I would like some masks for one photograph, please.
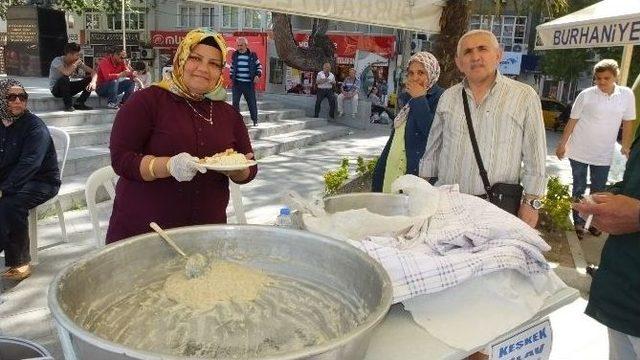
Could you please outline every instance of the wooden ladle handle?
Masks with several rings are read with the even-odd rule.
[[[163,229],[159,227],[159,225],[152,221],[149,225],[154,231],[160,235],[162,239],[163,239],[177,252],[181,255],[186,258],[187,256],[168,235]]]

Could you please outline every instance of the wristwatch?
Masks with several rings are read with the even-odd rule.
[[[532,198],[534,199],[525,199],[524,202],[529,205],[535,210],[539,210],[542,206],[542,202],[538,199],[536,198]]]

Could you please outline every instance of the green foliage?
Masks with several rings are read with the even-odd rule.
[[[326,171],[324,175],[325,189],[325,195],[328,196],[336,194],[337,192],[349,177],[350,163],[348,158],[342,158],[339,169]],[[367,160],[359,156],[356,161],[356,174],[361,177],[373,171],[378,159],[377,157]]]
[[[357,166],[356,170],[358,175],[360,176],[364,176],[365,174],[373,172],[373,170],[374,170],[379,157],[375,157],[369,160],[365,161],[363,157],[359,156],[357,159]]]
[[[332,171],[328,171],[324,174],[325,188],[325,195],[331,195],[335,194],[342,184],[348,179],[349,169],[349,161],[347,158],[343,158],[341,162],[341,166],[336,170]]]
[[[581,73],[591,70],[592,64],[586,60],[592,58],[591,49],[562,49],[560,50],[547,50],[539,52],[541,56],[541,62],[540,64],[542,72],[546,75],[552,76],[555,80],[573,81],[578,79]]]
[[[546,212],[554,227],[561,230],[571,230],[572,225],[569,219],[569,215],[571,211],[571,204],[572,200],[569,191],[569,186],[561,183],[558,177],[553,176],[549,178],[547,186],[547,192],[545,196],[542,200],[543,206],[542,211]]]
[[[82,13],[85,11],[102,11],[108,13],[121,13],[122,1],[125,1],[125,5],[126,11],[131,11],[133,2],[137,5],[145,5],[139,0],[52,0],[52,8],[78,13]],[[9,6],[8,1],[4,0],[0,0],[0,18],[5,19],[8,6]],[[12,0],[11,5],[22,5],[26,4],[26,0]]]

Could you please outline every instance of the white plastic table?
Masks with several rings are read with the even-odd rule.
[[[498,343],[513,336],[546,318],[549,314],[563,306],[570,303],[579,297],[579,291],[568,286],[546,298],[543,306],[539,312],[530,319],[519,326],[485,344],[478,344],[477,348],[467,352],[453,348],[433,336],[417,324],[413,319],[410,312],[405,310],[402,304],[393,305],[383,322],[376,330],[371,340],[365,360],[379,360],[400,359],[404,360],[441,359],[462,359],[489,345]]]

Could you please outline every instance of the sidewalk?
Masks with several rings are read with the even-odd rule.
[[[368,158],[379,155],[389,135],[389,127],[380,125],[364,131],[354,130],[349,136],[324,142],[310,147],[267,157],[261,160],[257,179],[241,187],[248,223],[272,224],[281,206],[281,194],[286,191],[293,190],[309,198],[312,194],[321,195],[323,188],[323,172],[338,167],[342,158],[347,157],[354,163],[357,156]],[[62,359],[62,353],[46,302],[48,286],[57,272],[80,257],[94,249],[94,241],[90,222],[86,208],[65,213],[70,243],[60,243],[60,230],[55,217],[39,222],[40,263],[36,268],[33,276],[13,287],[5,283],[5,291],[1,296],[5,301],[0,307],[0,334],[25,338],[41,343],[58,359]],[[551,359],[603,359],[607,357],[608,346],[605,328],[583,314],[586,303],[584,299],[579,299],[551,315],[555,338]],[[570,183],[571,175],[568,160],[560,161],[552,155],[560,134],[547,132],[548,148],[547,167],[549,175],[557,175],[566,183]],[[590,246],[585,246],[585,257],[590,261],[599,258],[599,247],[603,239],[589,239]],[[101,204],[101,224],[104,231],[108,222],[110,204]],[[621,178],[623,168],[619,158],[611,173],[612,181]]]

